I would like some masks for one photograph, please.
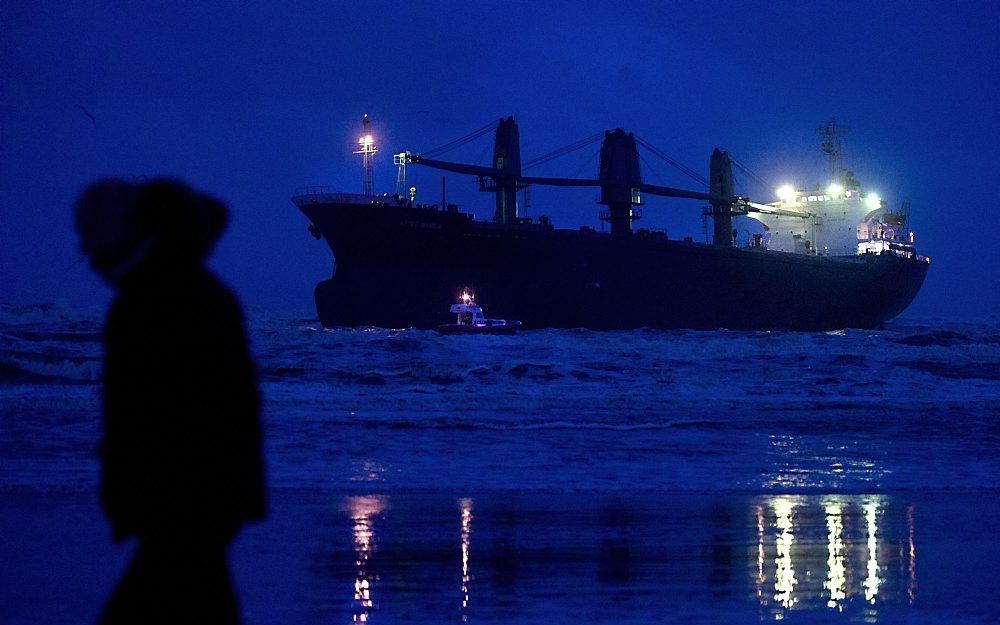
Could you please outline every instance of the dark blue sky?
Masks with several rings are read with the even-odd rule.
[[[360,191],[360,169],[352,150],[362,112],[372,115],[380,151],[376,190],[393,191],[392,151],[430,149],[511,113],[520,122],[524,159],[616,125],[632,131],[705,174],[712,147],[725,147],[769,181],[825,182],[825,164],[812,129],[831,116],[851,123],[845,158],[860,180],[895,206],[910,198],[919,249],[933,259],[928,280],[908,315],[958,317],[991,315],[1000,311],[1000,224],[996,196],[1000,150],[1000,9],[996,3],[778,3],[605,3],[555,2],[147,3],[142,5],[7,0],[0,7],[0,301],[20,304],[57,301],[102,305],[110,292],[81,264],[71,220],[71,204],[83,185],[101,176],[177,176],[225,200],[232,210],[232,224],[211,263],[250,306],[312,314],[312,287],[331,272],[331,252],[306,233],[306,221],[288,200],[297,186],[328,183],[344,191]],[[532,214],[551,214],[558,226],[598,225],[593,190],[534,189]],[[671,236],[701,235],[698,202],[653,200],[641,225],[666,229]],[[449,199],[488,218],[493,198],[475,193],[472,180],[449,175]],[[589,175],[596,169],[595,146],[535,170],[540,175]],[[694,184],[647,155],[646,180],[675,187]],[[440,174],[412,169],[420,200],[438,201]],[[489,139],[450,154],[449,158],[487,161]],[[772,200],[762,189],[747,187],[753,199]]]

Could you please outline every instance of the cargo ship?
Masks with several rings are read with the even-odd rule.
[[[532,177],[522,172],[519,129],[512,116],[496,122],[492,160],[488,166],[431,159],[432,153],[397,153],[394,159],[400,170],[396,193],[375,195],[371,162],[377,150],[366,117],[357,152],[363,159],[363,194],[349,194],[318,186],[299,189],[291,199],[309,221],[309,232],[329,245],[335,259],[332,277],[315,285],[315,304],[321,325],[435,328],[463,288],[470,287],[499,315],[522,320],[524,328],[587,328],[597,330],[649,328],[826,331],[848,328],[877,328],[902,312],[912,301],[923,284],[930,260],[916,251],[907,202],[897,210],[888,209],[884,200],[864,189],[842,165],[841,128],[831,121],[819,129],[830,169],[827,183],[805,191],[790,185],[778,189],[778,201],[758,203],[736,193],[731,156],[718,148],[711,154],[708,179],[699,178],[703,191],[649,185],[642,180],[637,145],[655,148],[622,128],[603,132],[590,140],[602,140],[597,177],[589,179]],[[600,219],[610,225],[607,232],[584,226],[574,229],[557,229],[548,217],[526,218],[518,204],[518,192],[531,185],[599,188]],[[479,178],[480,190],[496,195],[493,220],[482,220],[450,203],[419,204],[405,191],[405,168],[414,164]],[[712,221],[711,242],[669,238],[664,232],[634,228],[647,198],[663,196],[700,201],[705,219]],[[755,228],[744,237],[733,226],[737,216]]]

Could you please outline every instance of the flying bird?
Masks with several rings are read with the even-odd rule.
[[[97,127],[96,118],[85,108],[81,105],[77,104],[76,106],[90,119],[93,124],[96,129]]]

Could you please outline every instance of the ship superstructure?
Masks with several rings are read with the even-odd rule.
[[[782,187],[779,201],[760,204],[736,193],[732,157],[718,148],[710,156],[708,179],[689,172],[708,188],[698,191],[647,184],[641,179],[637,143],[656,150],[633,134],[617,128],[589,138],[589,144],[601,140],[600,163],[594,179],[524,176],[520,153],[520,132],[512,116],[495,124],[493,159],[488,166],[437,160],[432,150],[419,155],[400,151],[393,159],[400,168],[396,194],[375,196],[370,188],[370,156],[366,154],[365,194],[350,195],[319,188],[302,189],[292,199],[310,220],[312,234],[326,239],[335,257],[334,277],[316,286],[316,306],[323,325],[433,326],[439,310],[455,297],[459,285],[469,285],[496,300],[528,327],[576,327],[605,328],[656,327],[780,329],[836,329],[844,327],[875,327],[902,311],[918,292],[927,270],[928,259],[918,256],[906,224],[909,211],[889,212],[875,193],[864,192],[840,163],[839,135],[830,140],[831,183],[812,191]],[[601,220],[608,222],[610,232],[556,229],[547,217],[527,218],[518,207],[518,191],[532,185],[600,188]],[[411,163],[479,178],[480,190],[496,196],[492,221],[479,221],[442,199],[441,204],[421,205],[405,195],[405,167]],[[634,228],[647,197],[685,198],[701,202],[713,223],[711,245],[667,238],[665,233]],[[744,216],[759,221],[761,230],[740,241],[733,218]],[[391,310],[367,305],[377,293],[395,303]],[[366,123],[360,145],[374,155],[375,147]],[[456,267],[455,258],[475,259]]]
[[[751,217],[764,225],[764,233],[751,239],[751,244],[763,245],[769,249],[782,252],[826,256],[853,256],[859,254],[887,252],[915,257],[914,234],[908,229],[909,203],[904,201],[897,211],[888,210],[884,199],[874,192],[864,190],[852,172],[843,167],[841,137],[847,131],[830,120],[816,130],[824,138],[823,151],[828,158],[829,180],[825,185],[817,184],[813,189],[802,189],[788,184],[776,190],[780,200],[767,204],[775,211],[757,210]]]

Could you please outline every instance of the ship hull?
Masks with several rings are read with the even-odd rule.
[[[464,287],[470,287],[491,315],[522,320],[524,328],[586,328],[602,330],[644,327],[663,328],[824,331],[845,328],[875,328],[905,310],[919,290],[927,273],[927,261],[889,254],[839,258],[809,256],[755,249],[724,248],[639,234],[622,238],[592,231],[556,230],[536,225],[503,226],[477,221],[462,213],[376,203],[341,203],[296,197],[296,203],[327,242],[336,258],[333,277],[316,285],[315,302],[323,326],[438,327]]]

